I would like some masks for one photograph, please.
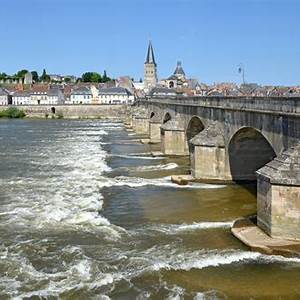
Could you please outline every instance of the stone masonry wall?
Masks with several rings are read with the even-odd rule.
[[[126,118],[127,112],[130,108],[125,105],[39,105],[41,106],[35,105],[37,106],[17,106],[21,109],[26,113],[26,117],[31,118],[45,118],[47,114],[51,119],[52,113],[52,108],[55,107],[55,117],[61,116],[67,119],[91,119],[95,118],[102,119],[119,119],[123,120]],[[8,106],[0,106],[0,111],[8,108]]]

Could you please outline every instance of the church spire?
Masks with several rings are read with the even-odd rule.
[[[151,40],[149,42],[147,54],[146,61],[145,63],[148,64],[152,64],[156,65],[155,59],[154,57],[154,53],[152,45]]]
[[[185,76],[185,73],[182,67],[182,65],[181,61],[178,61],[177,64],[176,68],[174,72],[174,75]]]
[[[146,60],[144,66],[144,87],[145,91],[150,91],[151,88],[156,86],[158,80],[157,77],[157,66],[155,61],[153,48],[152,46],[151,39],[149,42]]]

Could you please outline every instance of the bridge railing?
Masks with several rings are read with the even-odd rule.
[[[285,113],[300,114],[300,97],[223,97],[209,96],[207,97],[155,97],[138,99],[137,103],[138,102],[143,103],[157,103],[179,105],[199,106],[208,107],[213,107],[236,110],[245,110],[268,111],[272,112]]]

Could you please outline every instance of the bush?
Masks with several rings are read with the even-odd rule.
[[[63,115],[62,112],[58,112],[57,115],[56,113],[57,119],[63,119]]]
[[[19,109],[16,107],[9,107],[9,108],[2,111],[0,111],[0,118],[21,118],[25,117],[26,114],[25,113],[23,110]]]

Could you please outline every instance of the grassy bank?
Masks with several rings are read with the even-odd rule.
[[[25,113],[23,110],[19,109],[16,107],[10,107],[4,110],[0,111],[0,118],[21,118],[25,117],[26,114]]]

